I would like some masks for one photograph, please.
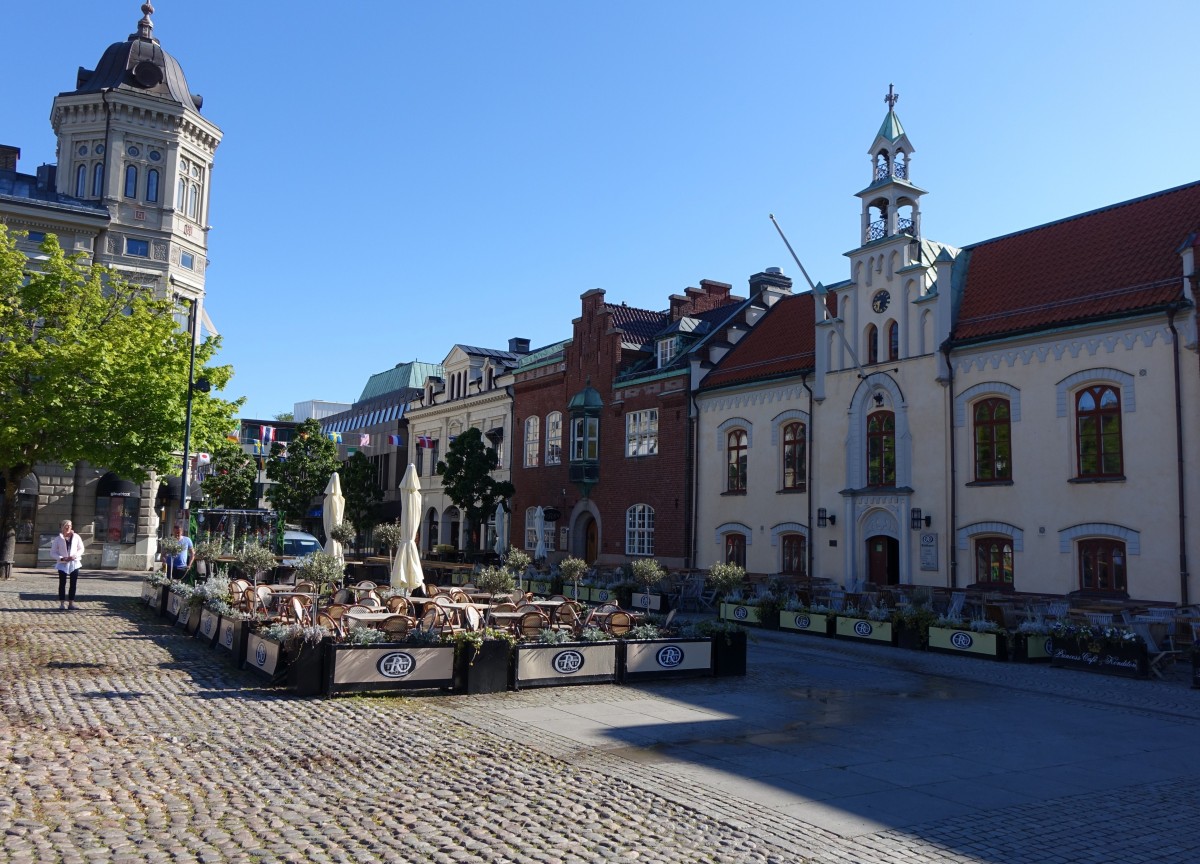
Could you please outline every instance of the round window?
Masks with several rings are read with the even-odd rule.
[[[140,156],[140,150],[135,146],[131,146],[127,148],[127,154],[131,157],[136,157]]]

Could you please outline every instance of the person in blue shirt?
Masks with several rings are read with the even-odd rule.
[[[183,534],[181,525],[176,524],[173,529],[173,538],[182,544],[180,551],[174,555],[166,555],[165,560],[173,574],[174,578],[183,578],[190,569],[194,559],[194,548],[192,540]]]

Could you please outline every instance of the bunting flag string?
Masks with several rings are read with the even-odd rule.
[[[403,443],[399,434],[388,434],[388,444],[391,446],[403,446]]]
[[[426,436],[422,435],[417,438],[419,448],[431,449],[434,445],[434,439],[430,436]]]
[[[333,443],[338,444],[342,444],[342,434],[339,432],[329,432],[325,434]]]
[[[361,433],[360,438],[359,447],[365,447],[370,446],[370,439],[371,437],[369,433]]]

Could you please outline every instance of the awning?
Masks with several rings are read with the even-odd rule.
[[[180,500],[181,476],[163,478],[160,493],[165,500],[176,501]],[[203,501],[203,494],[200,482],[189,481],[188,488],[189,498],[193,501]]]
[[[102,477],[97,485],[96,497],[112,496],[123,497],[140,497],[140,486],[130,481],[121,478],[113,472],[109,472]]]
[[[317,506],[312,508],[306,513],[305,518],[321,518],[323,514],[323,506]]]

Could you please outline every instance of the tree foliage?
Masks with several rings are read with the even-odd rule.
[[[318,421],[310,418],[297,427],[290,442],[286,446],[278,441],[273,443],[266,464],[267,477],[276,483],[265,493],[284,522],[298,522],[308,510],[313,499],[323,494],[331,475],[338,469],[337,446],[322,434]]]
[[[258,506],[253,497],[254,485],[257,476],[257,464],[254,458],[245,452],[238,443],[223,438],[213,449],[213,470],[202,482],[204,494],[218,506],[231,509],[248,509]]]
[[[344,462],[339,472],[342,479],[342,490],[345,500],[344,517],[354,525],[357,532],[361,534],[370,534],[372,530],[379,522],[378,510],[384,496],[377,480],[376,469],[369,458],[360,451],[356,451],[351,457]]]
[[[486,525],[498,502],[512,497],[516,490],[509,481],[496,481],[490,474],[498,467],[499,459],[496,449],[484,444],[481,431],[476,428],[469,428],[455,438],[447,450],[446,459],[437,463],[436,471],[443,479],[443,487],[447,495],[463,512],[472,527],[470,543],[471,550],[478,548],[480,526]]]
[[[88,461],[132,480],[144,480],[150,472],[179,474],[189,385],[189,335],[177,326],[175,301],[128,282],[114,269],[87,263],[81,254],[66,255],[53,234],[46,234],[38,261],[29,259],[16,246],[16,237],[0,224],[0,418],[0,468],[5,484],[0,561],[13,561],[17,483],[39,463]],[[242,400],[231,402],[197,391],[193,406],[192,450],[211,450],[231,427]],[[215,337],[196,346],[197,378],[207,377],[214,391],[222,390],[233,374],[230,366],[206,366],[220,345]]]

